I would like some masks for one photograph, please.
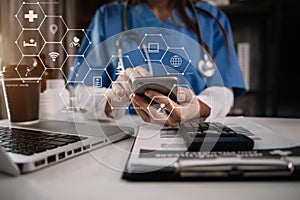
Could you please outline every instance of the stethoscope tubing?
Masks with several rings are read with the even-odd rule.
[[[146,59],[148,63],[149,72],[153,75],[153,69],[150,58],[149,53],[146,46],[142,41],[141,35],[135,31],[131,30],[129,30],[127,20],[128,6],[129,0],[125,3],[123,15],[123,20],[124,32],[120,33],[116,41],[116,45],[118,54],[119,61],[124,68],[124,63],[122,57],[123,51],[122,53],[122,48],[121,41],[124,34],[134,34],[140,41],[140,45],[145,53]],[[204,46],[204,42],[202,38],[200,28],[200,24],[194,4],[189,0],[188,0],[191,6],[196,19],[197,29],[200,35],[200,39],[199,40],[201,46],[203,57],[199,60],[198,65],[198,70],[203,76],[207,77],[211,77],[215,73],[216,69],[217,68],[215,63],[211,60],[207,52],[205,52]]]

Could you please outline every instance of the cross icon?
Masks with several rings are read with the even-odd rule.
[[[34,22],[34,19],[38,18],[38,14],[34,14],[34,11],[33,10],[29,10],[28,14],[26,14],[25,13],[24,18],[28,19],[29,22]]]

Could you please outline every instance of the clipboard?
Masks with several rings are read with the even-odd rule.
[[[213,152],[204,155],[198,152],[186,152],[175,161],[174,166],[167,166],[156,170],[144,172],[139,171],[135,172],[128,169],[128,160],[121,178],[130,181],[198,181],[221,180],[259,180],[263,181],[268,180],[300,180],[300,146],[292,148],[282,149],[259,150],[247,151]],[[170,154],[170,152],[154,152],[157,154]],[[172,153],[175,155],[178,153],[174,152]]]
[[[276,145],[267,145],[272,143],[269,141],[262,143],[265,147],[258,146],[250,151],[219,151],[203,152],[199,151],[195,152],[189,151],[183,146],[178,145],[180,140],[179,136],[171,139],[174,143],[169,143],[167,148],[161,148],[163,143],[158,128],[148,127],[144,128],[140,128],[139,132],[135,140],[122,174],[122,179],[129,181],[196,181],[225,180],[257,180],[261,181],[272,180],[300,180],[300,145],[291,141],[286,141],[277,134],[253,122],[243,120],[238,121],[238,125],[245,129],[250,130],[254,138],[266,135],[265,139],[271,138]],[[148,139],[153,140],[152,143],[146,140]],[[176,142],[176,148],[172,148]]]

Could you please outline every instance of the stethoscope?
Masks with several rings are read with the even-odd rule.
[[[129,0],[125,3],[123,15],[123,20],[124,32],[120,33],[116,41],[116,45],[118,53],[118,58],[121,66],[124,68],[123,56],[122,45],[122,41],[125,36],[130,37],[139,42],[143,50],[146,57],[146,59],[148,63],[149,72],[153,74],[153,70],[149,53],[146,46],[142,41],[142,39],[143,39],[141,35],[135,31],[131,30],[129,30],[127,20],[128,5],[130,1],[131,0]],[[203,56],[199,61],[198,64],[198,71],[205,77],[212,77],[216,71],[217,67],[215,63],[212,60],[208,53],[204,49],[204,42],[201,35],[200,26],[200,22],[197,16],[197,12],[195,7],[192,1],[188,0],[189,3],[192,9],[192,11],[195,17],[197,26],[197,30],[200,35],[200,43]]]

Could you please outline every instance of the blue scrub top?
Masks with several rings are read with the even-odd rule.
[[[69,81],[74,83],[82,81],[87,85],[93,86],[93,77],[100,73],[102,77],[102,87],[110,87],[111,81],[116,80],[117,76],[115,70],[117,66],[117,61],[111,56],[117,52],[115,43],[107,43],[106,47],[111,50],[104,52],[96,48],[104,41],[124,31],[123,14],[125,3],[114,2],[103,5],[97,10],[87,31],[87,38],[84,39],[81,47],[86,47],[88,43],[92,43],[87,49],[83,48],[79,49],[78,54],[82,54],[85,58],[88,64],[80,65],[75,66],[74,70],[70,74]],[[188,81],[191,88],[197,95],[208,86],[217,85],[233,88],[235,97],[242,95],[245,91],[245,85],[240,66],[238,62],[233,40],[230,23],[227,17],[222,11],[207,3],[203,2],[197,2],[196,6],[208,11],[219,20],[226,31],[229,42],[229,52],[228,50],[221,30],[214,19],[198,11],[198,16],[203,37],[206,43],[211,49],[215,57],[215,62],[218,68],[219,74],[223,83],[212,83],[200,74],[197,68],[197,62],[193,63],[196,67],[189,67],[185,72],[183,76]],[[178,31],[190,38],[199,43],[197,36],[192,30],[186,28],[175,10],[172,17],[163,22],[157,18],[147,3],[142,3],[128,8],[127,22],[129,29],[133,29],[147,27],[155,27]],[[195,21],[195,17],[191,10],[187,10],[190,17]],[[189,53],[198,55],[198,51],[191,49]],[[140,59],[130,59],[136,62]],[[84,58],[76,57],[82,61]],[[130,64],[135,67],[135,63]],[[107,65],[108,60],[111,64]],[[191,58],[195,58],[192,54]],[[124,62],[127,62],[125,57]]]

